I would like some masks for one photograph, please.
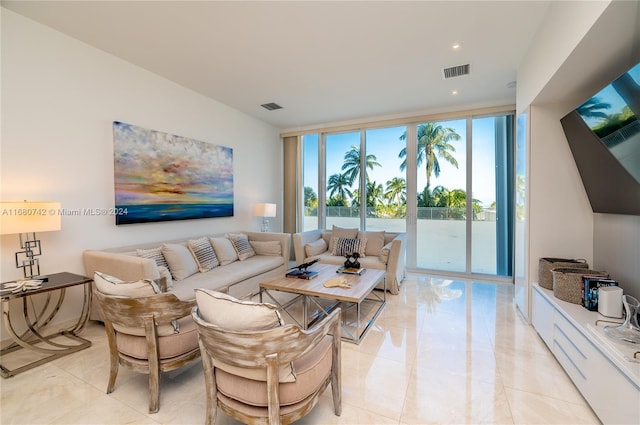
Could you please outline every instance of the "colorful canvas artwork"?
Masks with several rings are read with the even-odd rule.
[[[113,125],[114,141],[115,205],[118,212],[115,217],[117,225],[124,224],[233,216],[234,203],[233,192],[233,149],[115,121]]]

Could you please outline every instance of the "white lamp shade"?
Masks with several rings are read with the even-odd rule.
[[[38,202],[0,202],[0,234],[12,234],[51,231],[56,231],[61,229],[61,216],[59,212],[61,206],[60,203],[44,201]]]
[[[276,204],[268,203],[257,203],[254,208],[254,216],[263,217],[276,217]]]

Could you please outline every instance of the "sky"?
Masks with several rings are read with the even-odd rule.
[[[473,135],[473,197],[480,200],[482,205],[488,206],[495,201],[495,166],[494,117],[473,119],[472,129]],[[402,160],[397,156],[406,143],[399,138],[405,132],[406,126],[366,130],[366,138],[367,154],[373,154],[382,166],[368,171],[370,179],[386,188],[386,182],[395,177],[406,178],[406,173],[399,168]],[[460,140],[450,142],[457,149],[453,154],[458,162],[457,170],[445,160],[440,159],[441,172],[438,178],[432,175],[431,188],[441,185],[450,190],[457,189],[466,190],[466,119],[440,122],[444,127],[450,127],[461,136]],[[351,133],[331,134],[327,135],[327,177],[333,174],[340,173],[345,154],[353,145],[360,146],[360,132]],[[304,185],[312,187],[317,194],[317,135],[304,136]],[[426,185],[425,163],[419,166],[417,188],[421,191]]]

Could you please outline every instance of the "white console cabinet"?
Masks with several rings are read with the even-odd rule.
[[[592,312],[579,305],[565,302],[554,297],[553,292],[534,284],[532,294],[532,322],[534,327],[601,421],[605,424],[640,424],[640,355],[634,360],[634,353],[640,350],[632,344],[613,341],[603,331],[604,327],[612,323],[596,323],[597,320],[610,320],[596,312]]]

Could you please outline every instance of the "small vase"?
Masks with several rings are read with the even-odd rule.
[[[635,344],[640,344],[640,327],[638,323],[638,314],[640,307],[640,301],[629,295],[623,295],[622,299],[625,310],[626,316],[625,322],[618,326],[607,326],[604,328],[604,332],[611,337],[615,339]]]

